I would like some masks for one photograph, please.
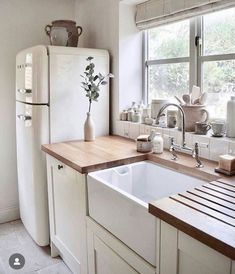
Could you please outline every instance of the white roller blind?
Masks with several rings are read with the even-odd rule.
[[[171,22],[188,18],[207,13],[221,9],[230,7],[235,6],[235,0],[150,0],[138,5],[137,4],[136,24],[139,29],[146,29]]]

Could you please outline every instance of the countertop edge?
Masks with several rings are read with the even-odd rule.
[[[62,162],[77,171],[82,174],[86,174],[92,172],[102,169],[110,168],[115,167],[122,165],[129,164],[141,161],[145,161],[148,160],[148,154],[141,154],[129,157],[125,157],[115,160],[110,161],[106,161],[93,165],[80,166],[72,161],[71,161],[57,153],[48,148],[47,149],[47,145],[42,145],[41,147],[42,151]]]

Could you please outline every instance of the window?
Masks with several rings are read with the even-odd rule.
[[[189,45],[190,27],[189,20],[173,24],[164,26],[149,30],[148,33],[148,59],[147,63],[148,69],[148,98],[150,102],[154,98],[167,98],[175,95],[179,96],[189,91]]]
[[[212,116],[223,117],[225,118],[226,114],[226,103],[235,91],[235,8],[206,15],[202,17],[202,44],[201,55],[199,61],[199,72],[201,77],[201,84],[204,91],[207,91],[209,96],[208,101],[208,109]]]
[[[185,93],[189,93],[193,85],[197,85],[201,86],[202,90],[208,92],[208,108],[210,113],[213,118],[220,118],[226,116],[226,104],[231,95],[235,93],[235,8],[224,10],[188,20],[181,21],[176,23],[151,29],[146,32],[147,39],[147,58],[146,62],[147,74],[147,91],[148,102],[155,98],[172,98],[176,95],[180,97]]]

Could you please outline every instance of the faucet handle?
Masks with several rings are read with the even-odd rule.
[[[199,145],[197,141],[194,146],[194,148],[192,152],[192,157],[195,158],[199,155]]]
[[[196,159],[197,164],[196,167],[198,168],[202,168],[203,166],[203,165],[199,157],[199,146],[198,142],[196,142],[192,153],[192,157]]]
[[[172,153],[172,158],[171,159],[175,161],[178,160],[178,157],[176,153],[175,148],[174,138],[172,137],[170,137],[170,141],[171,143],[169,151]]]
[[[174,137],[169,137],[170,141],[170,145],[173,146],[175,144],[174,141]]]

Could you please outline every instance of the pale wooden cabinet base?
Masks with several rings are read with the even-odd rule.
[[[155,268],[148,263],[124,244],[90,218],[87,216],[87,226],[88,248],[88,264],[89,274],[138,274],[136,273],[145,274],[156,274]]]
[[[182,232],[162,221],[161,222],[161,229],[160,252],[161,252],[160,259],[160,274],[234,274],[234,270],[232,270],[232,263],[234,266],[234,262],[227,257],[196,240]]]
[[[87,253],[86,230],[86,217],[87,213],[86,190],[86,176],[81,174],[69,167],[49,156],[47,156],[48,184],[49,213],[50,225],[51,247],[51,255],[54,256],[60,255],[65,262],[72,271],[77,274],[87,274]]]
[[[178,274],[235,274],[235,262],[223,255],[164,222],[156,218],[156,229],[157,268],[151,265],[129,248],[122,242],[88,216],[86,174],[81,174],[52,157],[47,154],[48,192],[51,246],[51,256],[54,257],[60,255],[74,274]]]

